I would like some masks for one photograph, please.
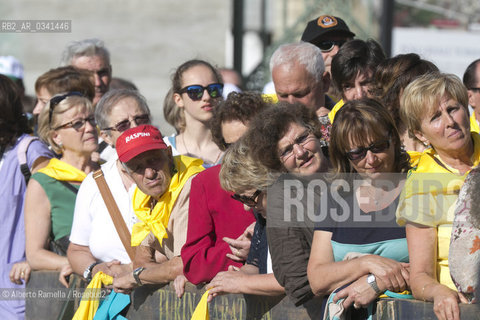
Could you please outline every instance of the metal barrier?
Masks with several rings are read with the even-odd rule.
[[[322,317],[320,313],[321,299],[317,298],[300,307],[295,307],[287,296],[270,297],[236,294],[229,294],[216,297],[209,305],[210,320],[257,319],[273,319],[277,320],[296,319],[318,319]],[[170,285],[160,286],[146,285],[136,289],[132,294],[132,302],[125,315],[129,319],[167,319],[171,320],[190,319],[204,291],[203,287],[187,284],[186,291],[181,299],[177,298],[174,290]],[[78,306],[85,283],[77,277],[76,283],[79,288],[70,290],[62,288],[58,280],[58,272],[41,271],[32,273],[26,292],[26,319],[58,319],[59,314],[64,310],[64,319],[71,319],[73,312]],[[393,319],[397,320],[426,319],[436,319],[433,310],[433,304],[415,300],[389,299],[382,299],[377,304],[376,320],[382,320]],[[480,308],[476,305],[461,305],[461,319],[480,319]]]

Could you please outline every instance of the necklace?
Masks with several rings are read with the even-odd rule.
[[[184,134],[182,134],[182,142],[183,142],[186,153],[186,155],[193,157],[199,158],[198,157],[191,153],[189,151],[185,142],[184,138]],[[222,152],[220,149],[215,160],[213,163],[214,164],[216,164],[217,163],[219,159],[222,154]],[[204,160],[206,162],[203,158],[202,160]]]

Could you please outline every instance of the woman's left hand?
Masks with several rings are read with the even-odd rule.
[[[23,280],[27,283],[29,279],[31,272],[31,268],[27,261],[23,261],[21,262],[15,263],[12,267],[9,275],[10,279],[11,282],[17,284],[21,285],[23,283],[22,279]]]
[[[351,284],[347,287],[341,290],[336,294],[334,298],[334,302],[336,302],[340,299],[345,298],[342,305],[346,308],[350,307],[352,304],[356,309],[367,306],[377,298],[378,296],[374,290],[367,282],[367,276],[363,276]]]
[[[250,249],[251,239],[253,235],[255,224],[255,222],[248,226],[245,230],[243,234],[236,239],[225,237],[222,239],[229,244],[230,249],[232,253],[227,253],[227,257],[237,262],[244,261],[247,259]]]
[[[69,276],[73,273],[73,270],[70,264],[68,263],[62,266],[59,271],[60,271],[59,276],[59,280],[67,289],[69,286],[69,284],[67,278]]]
[[[443,285],[438,284],[435,288],[433,296],[434,301],[434,305],[433,309],[435,314],[439,320],[460,320],[460,311],[458,303],[460,302],[464,303],[468,303],[465,297],[457,292]]]
[[[208,302],[212,301],[214,297],[220,294],[229,293],[241,293],[241,289],[240,291],[245,274],[237,268],[230,266],[228,271],[218,273],[207,286],[206,289],[210,290],[208,298]]]

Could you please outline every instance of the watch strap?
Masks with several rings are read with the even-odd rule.
[[[367,279],[367,283],[370,285],[377,295],[381,294],[382,292],[379,288],[377,284],[375,276],[372,274],[371,273],[368,277]],[[368,278],[372,278],[372,280],[368,279]]]
[[[138,286],[142,286],[143,285],[139,276],[140,276],[141,272],[142,272],[146,269],[143,267],[137,267],[133,272],[133,276]]]
[[[86,280],[91,281],[92,277],[92,273],[93,269],[96,265],[100,263],[101,262],[94,261],[96,262],[91,263],[85,270],[83,275]]]

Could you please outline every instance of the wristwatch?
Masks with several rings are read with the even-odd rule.
[[[99,262],[96,261],[92,263],[84,270],[83,276],[86,280],[91,281],[92,277],[92,273],[93,269]]]
[[[140,267],[136,268],[133,272],[133,276],[135,280],[138,285],[138,286],[142,286],[142,285],[141,281],[139,277],[141,273],[142,272],[146,269],[143,267]]]
[[[373,274],[369,274],[367,277],[367,283],[370,285],[377,295],[380,295],[382,292],[379,288],[377,284],[375,275]]]

